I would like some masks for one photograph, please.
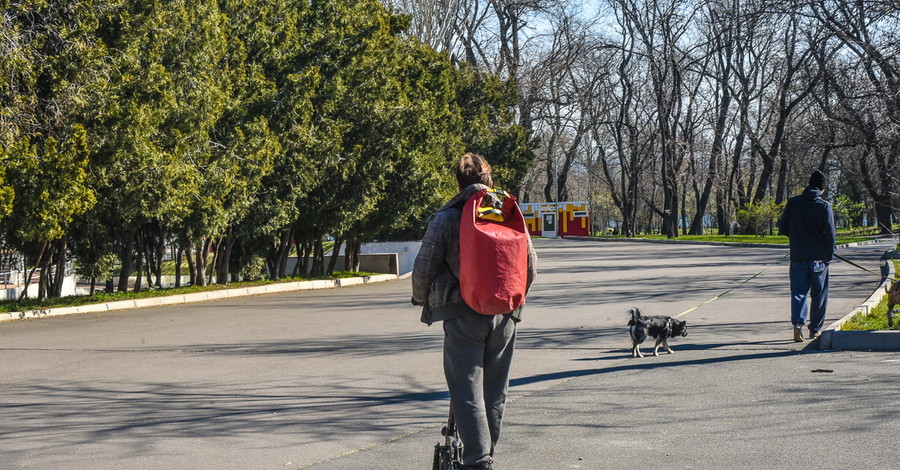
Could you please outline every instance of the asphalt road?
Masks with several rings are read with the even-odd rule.
[[[896,437],[900,431],[900,352],[815,352],[791,341],[786,262],[776,263],[786,252],[782,249],[536,239],[541,267],[521,325],[505,426],[496,457],[498,469],[767,468],[896,468]],[[407,280],[364,286],[0,324],[0,469],[418,469],[430,469],[431,453],[448,406],[441,367],[441,327],[419,324]],[[710,299],[762,271],[759,276],[726,295],[687,314],[688,336],[671,342],[676,354],[631,359],[624,312],[635,305],[645,313],[675,315]],[[870,295],[879,279],[843,263],[834,263],[828,323],[841,317]],[[886,244],[843,249],[839,253],[877,272]]]

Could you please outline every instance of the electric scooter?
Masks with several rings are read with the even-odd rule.
[[[463,444],[459,437],[456,427],[453,413],[451,408],[449,414],[448,421],[446,425],[442,427],[441,433],[444,437],[444,444],[439,441],[435,445],[432,470],[456,470],[462,468],[462,456]]]

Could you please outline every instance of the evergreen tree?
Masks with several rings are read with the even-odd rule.
[[[32,272],[40,270],[39,297],[60,295],[67,262],[67,234],[73,219],[88,210],[97,201],[93,191],[87,184],[87,174],[89,137],[85,129],[95,114],[95,104],[106,91],[106,47],[95,35],[99,15],[107,6],[102,2],[74,1],[63,4],[58,2],[23,1],[7,3],[3,20],[7,41],[5,46],[10,55],[0,60],[0,67],[7,79],[0,89],[0,103],[4,103],[4,116],[0,123],[5,135],[0,138],[6,162],[6,177],[16,197],[4,228],[7,238],[32,261]],[[10,188],[0,188],[0,194],[9,200]]]

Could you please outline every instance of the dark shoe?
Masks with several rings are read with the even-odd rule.
[[[802,327],[797,327],[796,325],[793,329],[793,338],[794,342],[803,342],[804,340],[803,334],[802,331]]]
[[[477,464],[469,465],[464,466],[464,470],[493,470],[492,462],[482,462]]]
[[[809,339],[810,341],[814,340],[820,336],[820,333],[817,331],[810,331],[809,334]]]

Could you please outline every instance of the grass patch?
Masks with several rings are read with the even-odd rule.
[[[338,279],[376,275],[376,273],[343,271],[337,271],[330,276],[316,277],[289,277],[277,280],[266,280],[230,283],[225,285],[216,284],[204,286],[190,286],[177,288],[145,289],[139,292],[117,292],[111,293],[97,292],[93,295],[79,295],[39,300],[35,299],[24,299],[20,302],[13,300],[0,300],[0,313],[63,307],[68,307],[127,300],[186,294],[236,288],[273,284],[278,283],[326,279]]]
[[[859,227],[837,229],[838,236],[844,235],[845,236],[878,236],[881,232],[879,227],[870,226],[868,227]],[[894,234],[900,231],[900,224],[894,224],[891,230]]]
[[[888,325],[887,312],[887,296],[885,295],[876,307],[872,309],[867,313],[860,313],[854,316],[850,319],[841,325],[841,331],[860,331],[883,330],[888,330],[893,329]],[[898,281],[898,272],[900,272],[900,262],[897,260],[891,260],[894,264],[894,281]],[[894,329],[900,320],[900,314],[894,314]]]

